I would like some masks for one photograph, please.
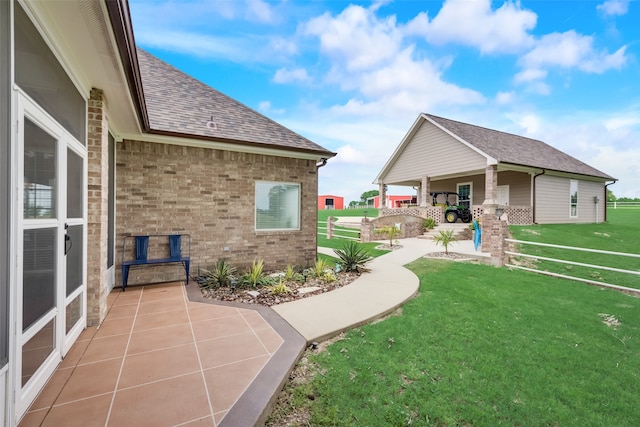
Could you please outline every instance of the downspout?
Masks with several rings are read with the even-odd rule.
[[[608,212],[607,205],[607,194],[608,186],[611,185],[615,184],[617,181],[618,180],[613,180],[613,182],[604,185],[604,196],[603,198],[605,206],[604,215],[604,221],[606,224],[607,220],[607,210]]]
[[[532,192],[533,192],[532,196],[533,200],[532,207],[532,215],[533,223],[536,224],[536,178],[546,173],[546,169],[542,169],[542,172],[537,174],[533,176],[533,185]]]

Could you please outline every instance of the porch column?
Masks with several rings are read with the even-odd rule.
[[[428,200],[430,192],[430,178],[427,176],[423,176],[421,180],[420,193],[420,202],[419,206],[422,207],[426,207],[429,205]]]
[[[93,88],[88,103],[88,137],[87,141],[88,155],[88,198],[87,237],[87,321],[89,327],[101,324],[107,314],[107,298],[108,294],[107,277],[108,203],[108,125],[106,114],[106,101],[102,90]]]
[[[498,178],[497,165],[489,165],[486,167],[485,178],[485,199],[482,205],[489,205],[496,204],[497,200],[497,192]]]
[[[386,207],[386,185],[382,183],[380,184],[379,185],[379,196],[380,204],[379,209],[387,208]]]

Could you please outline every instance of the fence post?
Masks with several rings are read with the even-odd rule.
[[[329,239],[333,238],[334,232],[334,218],[331,216],[330,215],[327,219],[327,239]]]

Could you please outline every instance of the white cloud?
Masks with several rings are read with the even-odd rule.
[[[497,93],[495,97],[495,102],[499,105],[504,105],[511,104],[514,100],[515,94],[512,92],[502,92],[502,91]]]
[[[591,36],[581,35],[572,30],[562,33],[552,33],[544,36],[536,43],[536,47],[522,57],[520,61],[525,70],[540,70],[546,67],[575,68],[590,73],[602,73],[610,69],[618,69],[625,65],[627,58],[625,54],[626,46],[621,47],[614,54],[609,54],[605,51],[596,51],[593,45],[595,39]]]
[[[517,83],[522,83],[534,81],[538,80],[543,79],[548,75],[547,71],[542,69],[530,68],[520,72],[515,75],[514,80]]]
[[[259,22],[267,23],[272,22],[274,17],[271,8],[269,4],[261,0],[247,0],[246,14],[249,20],[255,20]]]
[[[401,37],[396,27],[395,17],[379,20],[372,9],[366,9],[360,6],[350,5],[334,18],[329,12],[311,20],[304,26],[304,32],[308,35],[318,36],[320,43],[320,51],[333,60],[345,66],[346,70],[355,71],[369,69],[394,56],[399,49]]]
[[[608,0],[601,4],[597,5],[597,10],[605,15],[610,16],[620,16],[625,15],[628,11],[628,0]]]
[[[304,82],[310,80],[306,70],[301,68],[290,70],[283,68],[277,70],[274,76],[273,81],[277,83]]]
[[[282,108],[278,109],[273,108],[271,102],[269,101],[260,101],[258,105],[258,109],[265,114],[281,114],[285,113],[286,110]]]
[[[418,14],[406,27],[407,33],[424,36],[430,43],[438,44],[455,43],[476,47],[483,53],[510,53],[519,52],[533,44],[533,38],[529,33],[536,25],[537,15],[530,11],[522,9],[519,2],[515,3],[508,1],[496,10],[492,10],[490,0],[447,0],[434,18],[430,22],[427,13]]]

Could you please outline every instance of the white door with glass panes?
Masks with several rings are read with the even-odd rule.
[[[16,414],[19,418],[33,401],[86,325],[86,183],[87,155],[86,148],[72,136],[57,122],[24,94],[18,93],[16,110],[18,119],[17,139],[18,181],[17,246],[18,259],[16,303],[18,323],[16,330],[15,378],[16,384]]]
[[[458,200],[458,204],[467,208],[470,209],[472,208],[472,183],[458,183],[457,186]]]

